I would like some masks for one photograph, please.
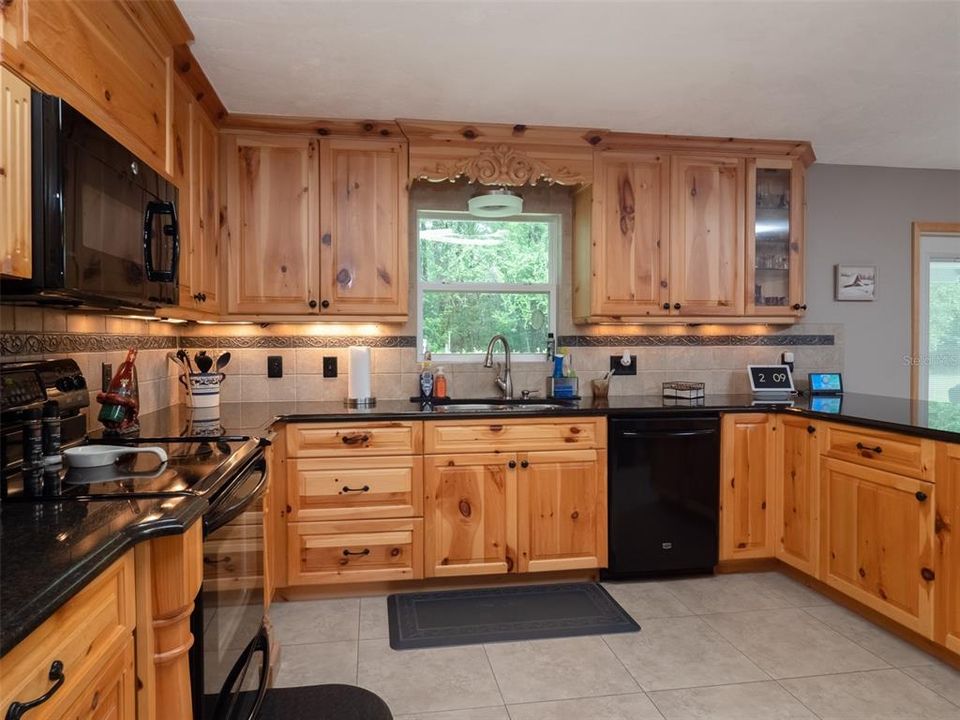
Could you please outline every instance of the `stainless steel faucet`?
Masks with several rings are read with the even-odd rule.
[[[505,361],[502,368],[498,362],[498,371],[495,383],[502,393],[502,399],[513,399],[513,386],[511,374],[511,351],[508,341],[504,335],[500,334],[495,334],[489,342],[484,363],[484,367],[489,368],[493,368],[493,350],[495,345],[498,340],[502,343],[505,357]]]

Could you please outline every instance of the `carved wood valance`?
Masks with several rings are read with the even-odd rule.
[[[592,182],[592,158],[589,151],[578,153],[538,152],[534,149],[518,148],[505,143],[496,143],[485,147],[465,148],[449,147],[443,148],[411,147],[411,178],[433,182],[454,181],[462,177],[473,183],[500,186],[512,186],[535,185],[542,182],[550,184],[575,185]]]

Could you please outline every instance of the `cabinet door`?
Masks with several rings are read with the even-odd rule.
[[[193,140],[193,122],[196,109],[190,90],[178,76],[173,79],[173,88],[167,152],[167,170],[178,189],[177,216],[179,227],[180,252],[178,274],[179,306],[192,309],[195,305],[193,285],[196,247],[193,199],[195,174]]]
[[[806,309],[803,296],[803,265],[804,169],[802,163],[798,162],[759,159],[747,161],[746,224],[746,265],[745,303],[747,315],[802,315]]]
[[[777,433],[776,514],[777,540],[775,546],[775,553],[777,558],[813,576],[818,575],[819,547],[819,457],[818,428],[816,423],[803,418],[784,415],[777,420]]]
[[[517,463],[515,455],[490,453],[429,456],[425,458],[425,492],[424,515],[425,543],[425,576],[430,577],[507,573],[513,570],[516,556],[517,500]]]
[[[933,637],[933,602],[934,484],[830,458],[821,460],[821,580],[901,624],[927,637]]]
[[[601,153],[597,164],[594,196],[597,240],[593,243],[591,278],[593,314],[620,316],[659,315],[668,314],[662,305],[668,301],[669,245],[666,241],[668,184],[666,159],[657,155]]]
[[[5,68],[0,66],[0,91],[2,98],[0,109],[0,126],[3,130],[0,134],[0,205],[4,209],[0,215],[0,274],[16,277],[28,278],[32,276],[31,173],[31,134],[30,122],[31,88],[18,77]]]
[[[937,494],[935,510],[936,594],[935,640],[955,652],[960,654],[960,445],[940,443],[937,449]]]
[[[321,221],[323,226],[321,255],[321,313],[333,315],[399,315],[407,313],[408,278],[406,163],[403,143],[348,140],[323,140],[321,147]]]
[[[774,557],[774,516],[769,505],[773,498],[773,481],[775,469],[775,427],[773,419],[766,413],[726,414],[722,420],[721,437],[721,493],[720,560]]]
[[[553,571],[605,567],[607,563],[606,484],[606,452],[594,450],[521,453],[518,458],[520,469],[518,484],[518,562],[520,572]]]
[[[743,313],[744,256],[744,163],[742,159],[676,156],[672,160],[671,206],[672,212],[670,259],[671,272],[670,293],[672,312],[681,315],[739,315]]]
[[[305,315],[318,313],[319,261],[319,166],[317,141],[303,137],[271,136],[230,136],[226,137],[222,148],[226,170],[226,205],[228,221],[224,232],[229,276],[229,312],[246,314]]]
[[[194,241],[193,264],[193,284],[197,309],[208,312],[220,312],[219,282],[220,270],[220,231],[218,219],[219,207],[218,184],[219,169],[218,136],[216,127],[199,106],[195,106],[192,140],[193,158],[193,178],[191,200],[193,215],[192,227]]]
[[[100,663],[96,675],[88,681],[82,694],[61,717],[65,720],[136,720],[136,694],[134,664],[134,639],[128,635],[114,651]]]

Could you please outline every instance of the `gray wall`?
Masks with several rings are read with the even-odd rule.
[[[908,397],[910,372],[904,358],[910,354],[911,316],[911,225],[912,221],[960,222],[960,171],[925,170],[816,164],[807,172],[806,299],[809,308],[805,323],[842,323],[845,334],[844,378],[847,390]],[[877,299],[872,302],[835,302],[833,268],[837,263],[877,265]]]

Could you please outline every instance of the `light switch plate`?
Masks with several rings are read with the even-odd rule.
[[[338,375],[338,360],[336,356],[323,356],[323,367],[322,374],[324,378],[336,378]]]
[[[283,378],[283,360],[282,356],[276,355],[267,357],[267,378]]]

